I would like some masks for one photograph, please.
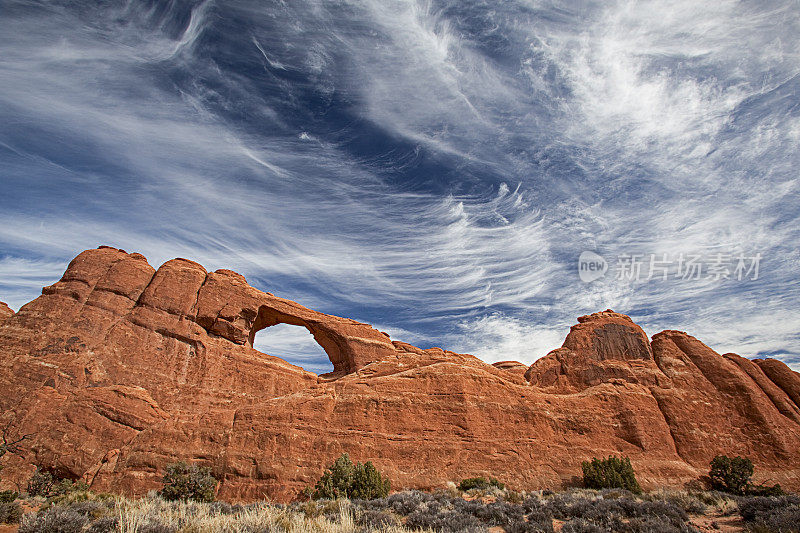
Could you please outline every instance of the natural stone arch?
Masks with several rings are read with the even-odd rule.
[[[366,324],[349,319],[321,313],[307,308],[295,302],[274,296],[249,286],[243,276],[228,270],[221,269],[208,274],[197,292],[196,301],[192,311],[195,315],[194,321],[210,333],[229,340],[237,344],[253,346],[255,333],[266,327],[282,323],[305,327],[327,354],[334,367],[334,374],[352,373],[373,362],[395,357],[397,352],[389,336]]]
[[[333,366],[328,355],[306,327],[282,323],[260,329],[255,334],[252,346],[255,351],[282,359],[307,371],[327,378],[334,370]]]
[[[306,328],[328,356],[334,368],[333,373],[348,373],[354,370],[350,362],[344,353],[337,339],[340,335],[316,321],[305,319],[298,316],[285,313],[266,305],[259,306],[258,313],[249,334],[248,344],[253,347],[256,334],[263,329],[280,324],[287,324]]]

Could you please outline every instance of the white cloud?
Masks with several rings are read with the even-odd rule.
[[[450,348],[459,352],[476,354],[489,363],[512,359],[529,365],[561,345],[569,330],[570,324],[552,325],[539,325],[534,322],[497,313],[491,315],[464,321],[459,324],[459,333],[448,337]]]
[[[57,278],[69,258],[82,249],[108,244],[144,253],[155,266],[177,255],[196,259],[210,269],[234,268],[263,288],[325,311],[371,320],[371,312],[409,338],[494,359],[531,360],[558,346],[576,316],[610,307],[633,315],[648,327],[678,327],[731,351],[800,353],[796,276],[798,229],[798,116],[791,103],[798,84],[800,18],[790,1],[766,6],[736,3],[585,2],[578,6],[507,2],[488,10],[474,5],[465,17],[460,4],[406,0],[328,3],[311,1],[265,7],[259,2],[197,3],[192,10],[174,2],[160,15],[135,5],[86,11],[15,0],[0,23],[0,120],[13,127],[0,130],[0,157],[5,197],[0,207],[0,296],[20,304]],[[763,281],[748,285],[672,282],[631,285],[608,278],[590,285],[580,284],[573,263],[582,250],[595,250],[609,258],[624,253],[704,253],[722,248],[765,255]],[[229,31],[240,20],[247,20],[247,31]],[[764,316],[787,325],[775,328]]]
[[[333,367],[327,355],[320,345],[315,341],[312,334],[304,327],[282,324],[278,324],[257,332],[254,343],[254,348],[261,352],[288,360],[314,373],[321,373],[333,371]]]

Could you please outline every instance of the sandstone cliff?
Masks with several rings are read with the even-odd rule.
[[[249,286],[242,276],[227,270],[208,272],[195,262],[177,258],[154,270],[143,256],[105,247],[83,252],[71,262],[63,277],[15,314],[0,309],[0,379],[3,420],[18,434],[31,433],[22,457],[6,454],[3,484],[23,483],[37,464],[66,476],[86,479],[96,489],[141,493],[158,486],[165,464],[181,459],[209,464],[221,481],[220,498],[290,500],[343,451],[358,460],[371,460],[391,477],[396,487],[433,487],[471,475],[490,474],[517,488],[556,488],[576,482],[582,460],[615,452],[630,456],[643,486],[682,485],[706,473],[710,459],[718,453],[746,455],[753,460],[762,479],[800,489],[800,376],[777,360],[751,361],[734,354],[720,355],[684,332],[665,331],[650,338],[625,315],[607,311],[581,317],[561,346],[529,367],[510,361],[489,365],[474,357],[438,349],[423,350],[395,340],[363,323],[317,312]],[[256,331],[282,322],[306,327],[329,355],[335,371],[321,377],[251,347]]]
[[[0,302],[0,323],[14,315],[13,310],[4,302]]]

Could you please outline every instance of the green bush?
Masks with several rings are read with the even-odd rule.
[[[51,498],[68,494],[78,491],[87,491],[89,487],[82,479],[74,482],[68,479],[60,479],[50,471],[37,467],[36,471],[29,480],[27,488],[27,493],[31,496],[41,496],[47,498]]]
[[[187,465],[184,461],[167,465],[162,481],[165,486],[158,492],[165,500],[192,500],[202,502],[214,502],[217,479],[212,476],[210,467],[203,467],[195,464]]]
[[[753,463],[749,459],[737,456],[732,458],[725,455],[718,455],[711,460],[709,474],[712,489],[734,494],[743,495],[747,493],[748,489],[751,485],[751,477],[754,472],[754,468]]]
[[[718,455],[711,461],[709,474],[712,489],[738,495],[769,496],[782,496],[784,492],[779,484],[770,486],[762,484],[758,485],[752,484],[751,479],[754,472],[753,462],[747,458],[737,456],[732,458],[724,455]]]
[[[0,492],[0,503],[8,503],[12,502],[17,499],[19,495],[16,491],[10,490],[4,490]]]
[[[483,477],[464,478],[458,485],[458,489],[465,492],[474,489],[485,490],[494,487],[500,489],[504,489],[505,485],[493,477],[487,479]]]
[[[786,494],[781,487],[779,483],[771,486],[767,485],[759,484],[761,485],[752,485],[748,487],[747,491],[747,495],[754,496],[771,497],[775,497],[782,496]]]
[[[368,500],[386,497],[390,489],[390,482],[388,478],[381,475],[371,462],[354,464],[346,453],[340,456],[323,474],[319,481],[317,482],[311,495],[312,499],[329,499],[344,498]]]
[[[617,488],[621,488],[636,494],[642,493],[641,488],[637,481],[631,464],[629,458],[609,456],[607,459],[601,459],[593,458],[591,462],[586,461],[582,463],[583,477],[583,481],[586,488],[594,489]]]

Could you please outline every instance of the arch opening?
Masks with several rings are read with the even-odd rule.
[[[334,367],[329,356],[323,348],[315,339],[311,332],[304,326],[285,323],[278,323],[256,331],[252,340],[252,346],[257,351],[280,358],[290,363],[301,367],[306,370],[319,375],[334,372]]]

